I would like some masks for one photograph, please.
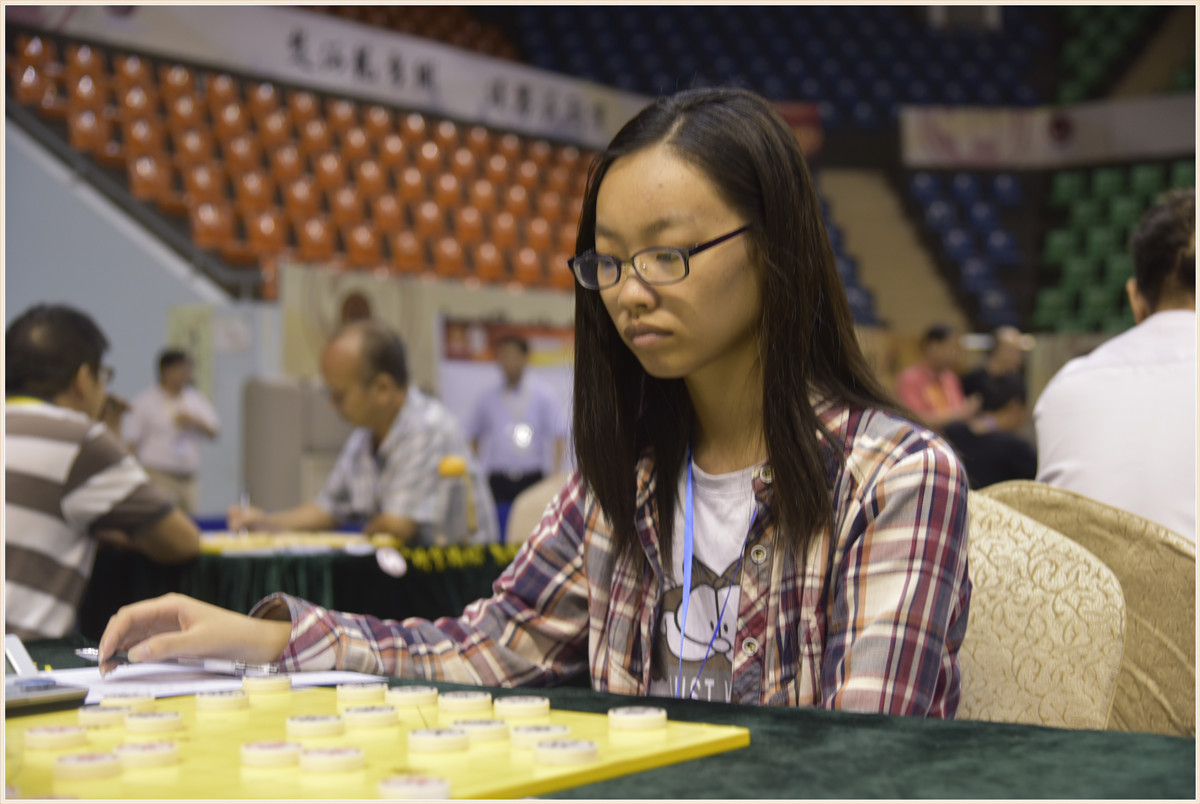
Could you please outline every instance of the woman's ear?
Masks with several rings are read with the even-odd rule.
[[[1125,288],[1135,320],[1135,324],[1140,324],[1153,312],[1150,308],[1149,304],[1145,298],[1140,292],[1137,285],[1136,278],[1131,277],[1127,280]]]

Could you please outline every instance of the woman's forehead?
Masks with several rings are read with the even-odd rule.
[[[670,226],[725,213],[728,209],[719,196],[714,185],[700,169],[660,145],[621,157],[613,162],[600,185],[597,197],[597,228],[611,227],[632,218],[651,228],[661,230]]]

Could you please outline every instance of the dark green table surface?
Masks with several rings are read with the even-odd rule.
[[[848,799],[888,798],[987,799],[1038,798],[1195,799],[1196,740],[1144,734],[1066,730],[1006,724],[861,715],[805,709],[787,709],[654,699],[673,719],[748,727],[752,734],[750,747],[555,793],[555,798],[690,799],[770,798],[777,799],[839,798]],[[577,686],[544,690],[554,708],[601,713],[614,706],[642,703],[646,700],[598,693]],[[28,643],[30,653],[38,663],[59,667],[80,666],[72,651],[89,643],[80,638]],[[441,689],[463,689],[460,685],[436,683]]]

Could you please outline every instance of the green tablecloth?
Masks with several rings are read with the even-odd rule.
[[[469,602],[491,594],[491,584],[512,559],[517,547],[496,545],[485,547],[443,548],[401,548],[409,568],[404,576],[398,579],[382,572],[373,554],[359,557],[341,552],[310,555],[273,554],[268,556],[202,555],[196,560],[180,567],[162,567],[133,552],[100,550],[91,581],[80,607],[80,631],[89,638],[98,640],[108,620],[122,605],[171,592],[179,592],[244,613],[264,596],[277,591],[290,593],[327,607],[391,618],[414,616],[429,618],[459,614]]]
[[[748,727],[752,734],[750,747],[563,791],[550,797],[583,799],[882,798],[991,799],[1036,798],[1195,799],[1195,739],[1117,732],[1075,731],[1006,724],[860,715],[807,709],[788,709],[654,699],[673,719]],[[600,713],[614,706],[647,701],[567,687],[544,691],[555,708]],[[62,667],[81,665],[71,650],[86,644],[84,639],[29,642],[30,655],[39,663]],[[464,689],[459,685],[436,683],[440,689]]]

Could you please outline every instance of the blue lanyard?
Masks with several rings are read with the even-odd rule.
[[[692,585],[692,571],[694,547],[693,478],[693,466],[692,449],[689,444],[685,494],[684,557],[684,572],[682,592],[679,657],[679,666],[675,694],[677,699],[681,697],[683,674],[683,641],[686,637],[686,624]],[[690,699],[695,690],[703,670],[711,653],[715,638],[720,629],[729,596],[728,594],[721,607],[716,625],[707,647],[703,661],[686,696]],[[752,512],[750,525],[741,549],[733,576],[734,581],[738,580],[746,543],[752,531],[757,511],[757,505],[752,500]]]

